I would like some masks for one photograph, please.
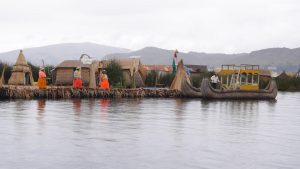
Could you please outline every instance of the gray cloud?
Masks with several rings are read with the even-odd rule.
[[[295,0],[189,0],[119,0],[45,0],[41,1],[37,0],[13,0],[0,3],[0,20],[1,24],[0,39],[0,51],[5,51],[20,48],[46,45],[55,43],[91,41],[102,44],[133,49],[137,49],[147,46],[156,46],[164,48],[176,48],[185,51],[222,52],[230,53],[247,52],[257,49],[272,47],[288,47],[292,48],[300,46],[300,36],[299,32],[300,26],[298,19],[300,15],[300,2]]]

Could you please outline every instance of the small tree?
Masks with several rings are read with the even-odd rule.
[[[39,73],[40,67],[37,66],[32,64],[31,62],[28,62],[29,67],[31,68],[33,79],[36,83],[37,82],[39,77]],[[44,68],[45,74],[46,72],[47,80],[47,84],[51,84],[52,82],[52,77],[51,70],[54,69],[54,66],[50,65],[46,65]]]
[[[28,64],[31,69],[33,78],[35,82],[38,80],[39,72],[39,67],[34,65],[30,62],[28,62]]]
[[[148,73],[146,77],[145,84],[147,87],[154,87],[155,85],[157,74],[153,69],[152,71]]]
[[[109,80],[111,86],[118,86],[122,87],[123,82],[124,82],[122,66],[114,59],[112,60],[111,60],[107,66],[107,68],[106,69]]]
[[[12,72],[12,66],[4,63],[2,62],[0,62],[0,74],[1,72],[0,76],[2,76],[2,72],[4,68],[5,64],[6,66],[6,68],[4,74],[4,80],[6,84],[7,84]]]
[[[163,75],[159,77],[158,83],[162,84],[167,87],[171,86],[171,84],[175,76],[175,74],[168,73],[168,74]]]

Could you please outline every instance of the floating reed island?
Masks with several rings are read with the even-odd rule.
[[[222,65],[221,70],[217,73],[221,78],[220,82],[215,76],[212,76],[211,80],[214,86],[211,86],[210,82],[206,77],[202,82],[200,88],[196,88],[192,84],[189,71],[186,70],[182,60],[178,63],[175,76],[170,87],[171,88],[140,88],[144,86],[145,78],[142,68],[140,71],[139,61],[133,60],[127,63],[133,63],[123,67],[129,70],[127,73],[128,81],[132,81],[133,86],[138,86],[139,88],[128,89],[122,88],[114,88],[106,90],[97,88],[96,81],[96,72],[102,70],[104,63],[91,62],[88,70],[82,70],[83,74],[83,83],[85,87],[82,89],[75,89],[71,86],[74,78],[73,73],[73,67],[66,64],[57,67],[62,70],[55,73],[57,75],[63,75],[53,78],[57,82],[45,89],[40,89],[36,86],[34,84],[32,73],[30,68],[21,50],[17,60],[17,61],[12,70],[12,74],[8,81],[8,85],[4,85],[4,76],[5,66],[0,79],[0,99],[59,99],[82,98],[142,98],[146,97],[159,98],[173,98],[184,97],[210,99],[275,99],[277,95],[277,85],[272,79],[266,89],[260,89],[260,72],[259,65],[251,65],[247,64],[235,65]],[[81,60],[75,63],[83,68]],[[138,76],[140,72],[142,76]],[[217,83],[220,86],[217,88]],[[83,53],[82,57],[86,55]]]
[[[5,85],[0,88],[0,99],[59,99],[82,98],[177,98],[182,97],[181,92],[177,90],[165,89],[166,88],[154,89],[141,88],[129,89],[112,89],[108,90],[98,89],[85,88],[81,89],[74,89],[70,86],[49,86],[43,90],[38,89],[38,87],[34,86],[19,86]]]

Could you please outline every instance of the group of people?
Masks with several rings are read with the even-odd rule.
[[[78,89],[82,89],[82,83],[81,70],[78,66],[74,72],[73,87],[73,88]],[[46,89],[47,84],[46,81],[46,74],[44,68],[40,68],[38,81],[38,85],[39,89]],[[100,80],[99,87],[102,89],[109,89],[110,87],[108,79],[108,77],[105,70],[103,70],[100,74]],[[213,88],[215,89],[217,88],[217,84],[219,81],[218,76],[214,75],[211,78],[211,83]]]
[[[81,70],[78,66],[74,72],[73,84],[73,88],[78,89],[82,89],[82,83]],[[46,79],[46,74],[44,68],[40,68],[39,73],[38,84],[39,89],[46,89],[47,84]],[[100,75],[100,80],[99,87],[102,89],[109,89],[110,87],[108,79],[108,77],[105,70],[103,70]]]

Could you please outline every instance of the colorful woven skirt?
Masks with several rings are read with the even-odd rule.
[[[103,80],[102,80],[100,84],[100,88],[103,89],[109,89],[110,85],[109,87],[109,83],[107,79]]]
[[[82,82],[81,78],[74,78],[73,81],[73,88],[80,88],[81,90],[82,86]]]
[[[41,89],[46,89],[47,84],[46,83],[46,78],[39,78],[38,80],[38,84],[37,84],[40,90]]]

